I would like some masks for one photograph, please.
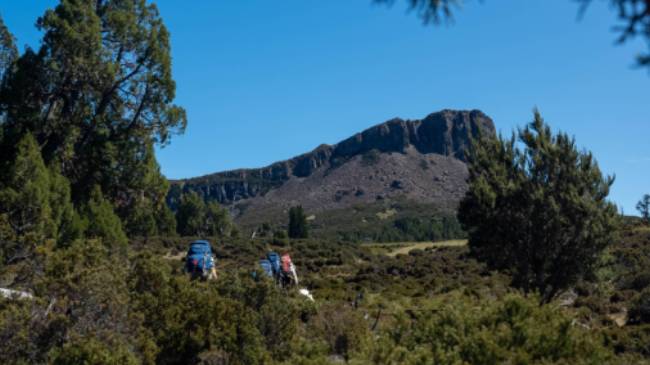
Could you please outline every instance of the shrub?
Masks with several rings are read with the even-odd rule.
[[[486,137],[473,144],[469,159],[470,165],[470,189],[460,205],[459,218],[470,235],[469,244],[474,254],[494,268],[513,272],[513,284],[527,291],[540,291],[542,302],[548,302],[559,292],[593,272],[604,248],[612,242],[617,225],[616,207],[606,200],[613,178],[603,177],[592,155],[578,150],[574,139],[563,133],[553,135],[536,110],[534,121],[508,140]],[[517,141],[525,148],[519,150]]]
[[[629,311],[629,318],[631,322],[636,323],[650,323],[650,288],[646,288],[636,297],[634,301],[632,306]]]
[[[380,363],[386,363],[386,354],[399,355],[399,360],[392,363],[413,364],[421,363],[425,359],[437,364],[454,364],[458,363],[481,364],[500,364],[507,363],[532,364],[555,363],[589,364],[606,363],[614,355],[608,350],[590,333],[572,325],[572,320],[549,305],[540,306],[534,298],[529,299],[516,295],[510,295],[499,301],[479,302],[464,296],[454,295],[432,310],[414,312],[415,319],[411,322],[402,320],[381,334],[383,338],[379,346],[374,348],[373,355],[383,359]]]

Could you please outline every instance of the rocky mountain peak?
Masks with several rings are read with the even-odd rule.
[[[405,166],[394,166],[394,174],[410,174],[405,165],[422,163],[423,159],[417,156],[434,156],[437,162],[444,157],[458,162],[448,162],[451,169],[464,171],[454,176],[465,176],[466,170],[463,163],[466,159],[465,152],[470,143],[471,138],[481,134],[495,134],[495,128],[491,119],[479,110],[462,111],[452,110],[443,110],[431,114],[420,120],[407,120],[395,118],[369,128],[334,145],[323,144],[308,153],[258,169],[242,169],[229,171],[173,182],[168,201],[173,208],[183,191],[196,191],[207,200],[216,200],[222,204],[228,205],[260,197],[283,186],[298,186],[294,183],[287,185],[291,180],[310,179],[314,187],[326,176],[339,176],[348,169],[342,169],[340,174],[332,174],[332,172],[353,161],[358,164],[357,170],[369,169],[367,175],[375,174],[370,168],[371,163],[363,163],[359,160],[381,160],[383,155],[400,154],[410,158],[400,158],[398,163]],[[341,191],[346,189],[345,176],[340,176],[341,181],[328,183],[340,185],[337,189]],[[431,175],[431,184],[441,181],[439,177]],[[464,181],[459,180],[453,183],[463,185]],[[394,164],[396,160],[390,163],[384,157],[385,163]],[[430,183],[424,179],[425,185]],[[382,176],[376,178],[384,180]]]

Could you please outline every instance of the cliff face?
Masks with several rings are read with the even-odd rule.
[[[369,160],[357,166],[362,170],[378,160],[383,160],[382,156],[392,154],[413,155],[417,162],[418,156],[435,155],[451,158],[460,162],[459,167],[465,159],[465,150],[469,145],[471,137],[476,137],[480,133],[494,135],[495,129],[492,120],[479,110],[463,111],[444,110],[430,115],[423,119],[410,121],[396,118],[370,128],[334,145],[322,145],[310,152],[285,161],[278,162],[263,168],[233,170],[174,182],[168,200],[171,206],[175,206],[181,193],[188,191],[196,191],[207,200],[214,200],[226,205],[262,197],[271,191],[278,189],[293,179],[303,180],[309,178],[316,179],[325,172],[330,172],[356,159]]]

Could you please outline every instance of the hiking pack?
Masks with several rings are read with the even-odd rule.
[[[291,259],[290,255],[285,253],[286,254],[282,255],[281,260],[282,270],[285,277],[290,279],[293,280],[294,284],[298,286],[298,279],[295,267]]]
[[[278,285],[285,287],[298,284],[298,279],[295,267],[291,259],[290,255],[285,253],[281,256],[272,251],[267,253],[266,258],[260,260],[259,264],[262,270],[268,277],[272,277]]]
[[[206,240],[198,240],[190,243],[185,262],[185,271],[191,274],[192,278],[211,279],[216,279],[216,267],[212,249],[210,242]],[[286,253],[281,256],[275,252],[271,251],[266,254],[266,257],[259,260],[259,264],[262,271],[266,276],[275,280],[276,284],[282,287],[287,287],[291,285],[298,285],[298,278],[295,267],[289,254]]]
[[[271,251],[271,252],[267,253],[267,258],[270,263],[271,263],[272,269],[274,276],[279,276],[281,273],[281,266],[280,257],[277,253]]]
[[[263,272],[269,277],[273,277],[274,275],[271,263],[268,259],[261,259],[259,263],[261,267]]]
[[[210,242],[203,240],[198,240],[191,243],[186,257],[185,270],[194,277],[200,276],[203,278],[216,278],[215,263]]]

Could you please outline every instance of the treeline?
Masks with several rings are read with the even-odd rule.
[[[378,242],[409,242],[436,241],[465,238],[467,236],[456,216],[441,214],[435,214],[428,216],[421,216],[407,215],[391,220],[381,221],[374,225],[362,228],[358,227],[352,227],[348,230],[344,231],[338,231],[336,234],[338,239],[351,242],[361,242],[365,241]]]

